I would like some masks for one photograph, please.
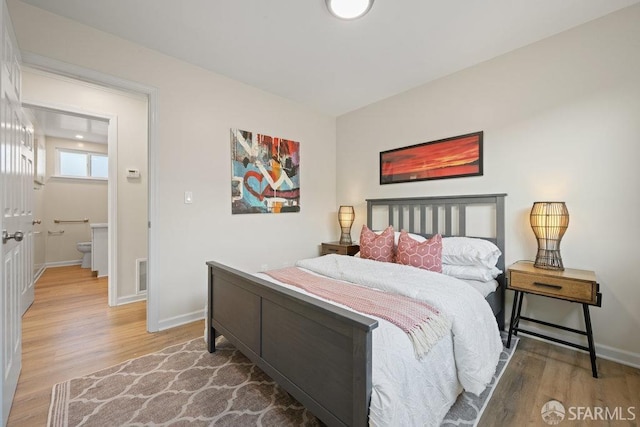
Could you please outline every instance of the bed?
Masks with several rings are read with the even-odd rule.
[[[215,336],[221,334],[327,425],[363,426],[368,424],[372,392],[373,332],[381,323],[373,318],[282,286],[258,276],[237,270],[212,260],[208,264],[208,334],[209,352],[215,351]],[[367,199],[367,226],[373,229],[380,229],[387,225],[419,235],[428,236],[438,233],[444,236],[468,236],[488,240],[497,245],[502,254],[495,265],[504,272],[504,193],[467,196],[376,199]],[[498,286],[486,298],[499,329],[504,329],[504,273],[497,277]]]

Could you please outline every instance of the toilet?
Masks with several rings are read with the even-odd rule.
[[[83,254],[82,262],[81,267],[84,268],[90,268],[91,266],[91,257],[92,243],[90,242],[78,242],[77,245],[77,250]]]

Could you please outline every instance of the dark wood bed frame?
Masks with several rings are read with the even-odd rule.
[[[215,336],[222,335],[302,404],[327,425],[364,426],[368,424],[368,410],[371,393],[372,353],[372,331],[379,325],[375,320],[285,288],[211,260],[208,264],[208,321],[207,336],[210,353],[215,351]],[[465,196],[377,199],[367,199],[368,226],[372,227],[374,214],[379,214],[381,208],[388,213],[388,222],[397,230],[402,229],[425,236],[440,233],[444,236],[466,236],[467,220],[472,213],[469,206],[487,206],[495,212],[495,222],[489,225],[495,230],[495,236],[483,238],[493,242],[503,251],[497,266],[504,272],[504,199],[506,194]],[[494,312],[500,329],[504,329],[504,273],[498,278],[499,288],[487,298]]]

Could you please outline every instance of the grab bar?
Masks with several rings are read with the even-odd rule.
[[[48,230],[48,235],[60,235],[64,234],[64,230],[55,231],[53,232]]]
[[[66,220],[54,219],[54,221],[53,222],[57,224],[62,223],[85,223],[89,222],[89,219],[87,218],[83,218],[85,219],[71,220]]]

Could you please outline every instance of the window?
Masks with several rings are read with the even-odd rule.
[[[90,170],[90,176],[104,178],[108,178],[108,157],[105,155],[90,155],[90,161],[91,165]]]
[[[57,148],[57,175],[62,177],[83,178],[108,179],[108,158],[107,154]]]

